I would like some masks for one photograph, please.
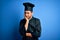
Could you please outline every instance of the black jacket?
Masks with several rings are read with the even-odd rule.
[[[26,22],[26,20],[24,19],[21,20],[20,23],[19,31],[22,37],[23,37],[22,40],[38,40],[38,37],[42,36],[41,35],[41,24],[39,19],[32,17],[29,21],[27,32],[25,29],[24,26]],[[27,38],[25,34],[26,32],[31,33],[32,34],[32,38],[28,37]]]

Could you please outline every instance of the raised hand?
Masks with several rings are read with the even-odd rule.
[[[25,18],[26,19],[25,28],[27,32],[29,20],[26,16]]]

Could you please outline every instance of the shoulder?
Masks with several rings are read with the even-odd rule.
[[[25,22],[25,19],[21,19],[20,22],[21,23]]]
[[[40,19],[34,17],[35,23],[37,24],[41,24]]]
[[[21,19],[20,22],[25,20],[26,19]]]
[[[40,19],[34,17],[33,19],[36,21],[40,21]]]

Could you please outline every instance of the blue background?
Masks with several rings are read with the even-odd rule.
[[[60,1],[58,0],[2,0],[1,2],[0,0],[1,6],[1,12],[0,10],[1,14],[0,17],[1,15],[0,25],[1,23],[0,30],[1,30],[0,33],[0,40],[16,40],[16,39],[20,40],[21,38],[20,34],[19,33],[19,24],[20,20],[24,17],[24,8],[23,3],[26,2],[30,2],[34,4],[35,4],[35,6],[33,10],[33,16],[40,19],[42,28],[41,38],[40,36],[39,40],[60,40]]]

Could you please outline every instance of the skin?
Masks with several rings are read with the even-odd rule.
[[[30,19],[32,18],[32,12],[30,11],[26,11],[25,10],[24,17],[26,20],[25,27],[26,31],[27,31],[29,20]],[[26,36],[31,37],[32,37],[32,34],[30,33],[26,33]]]

